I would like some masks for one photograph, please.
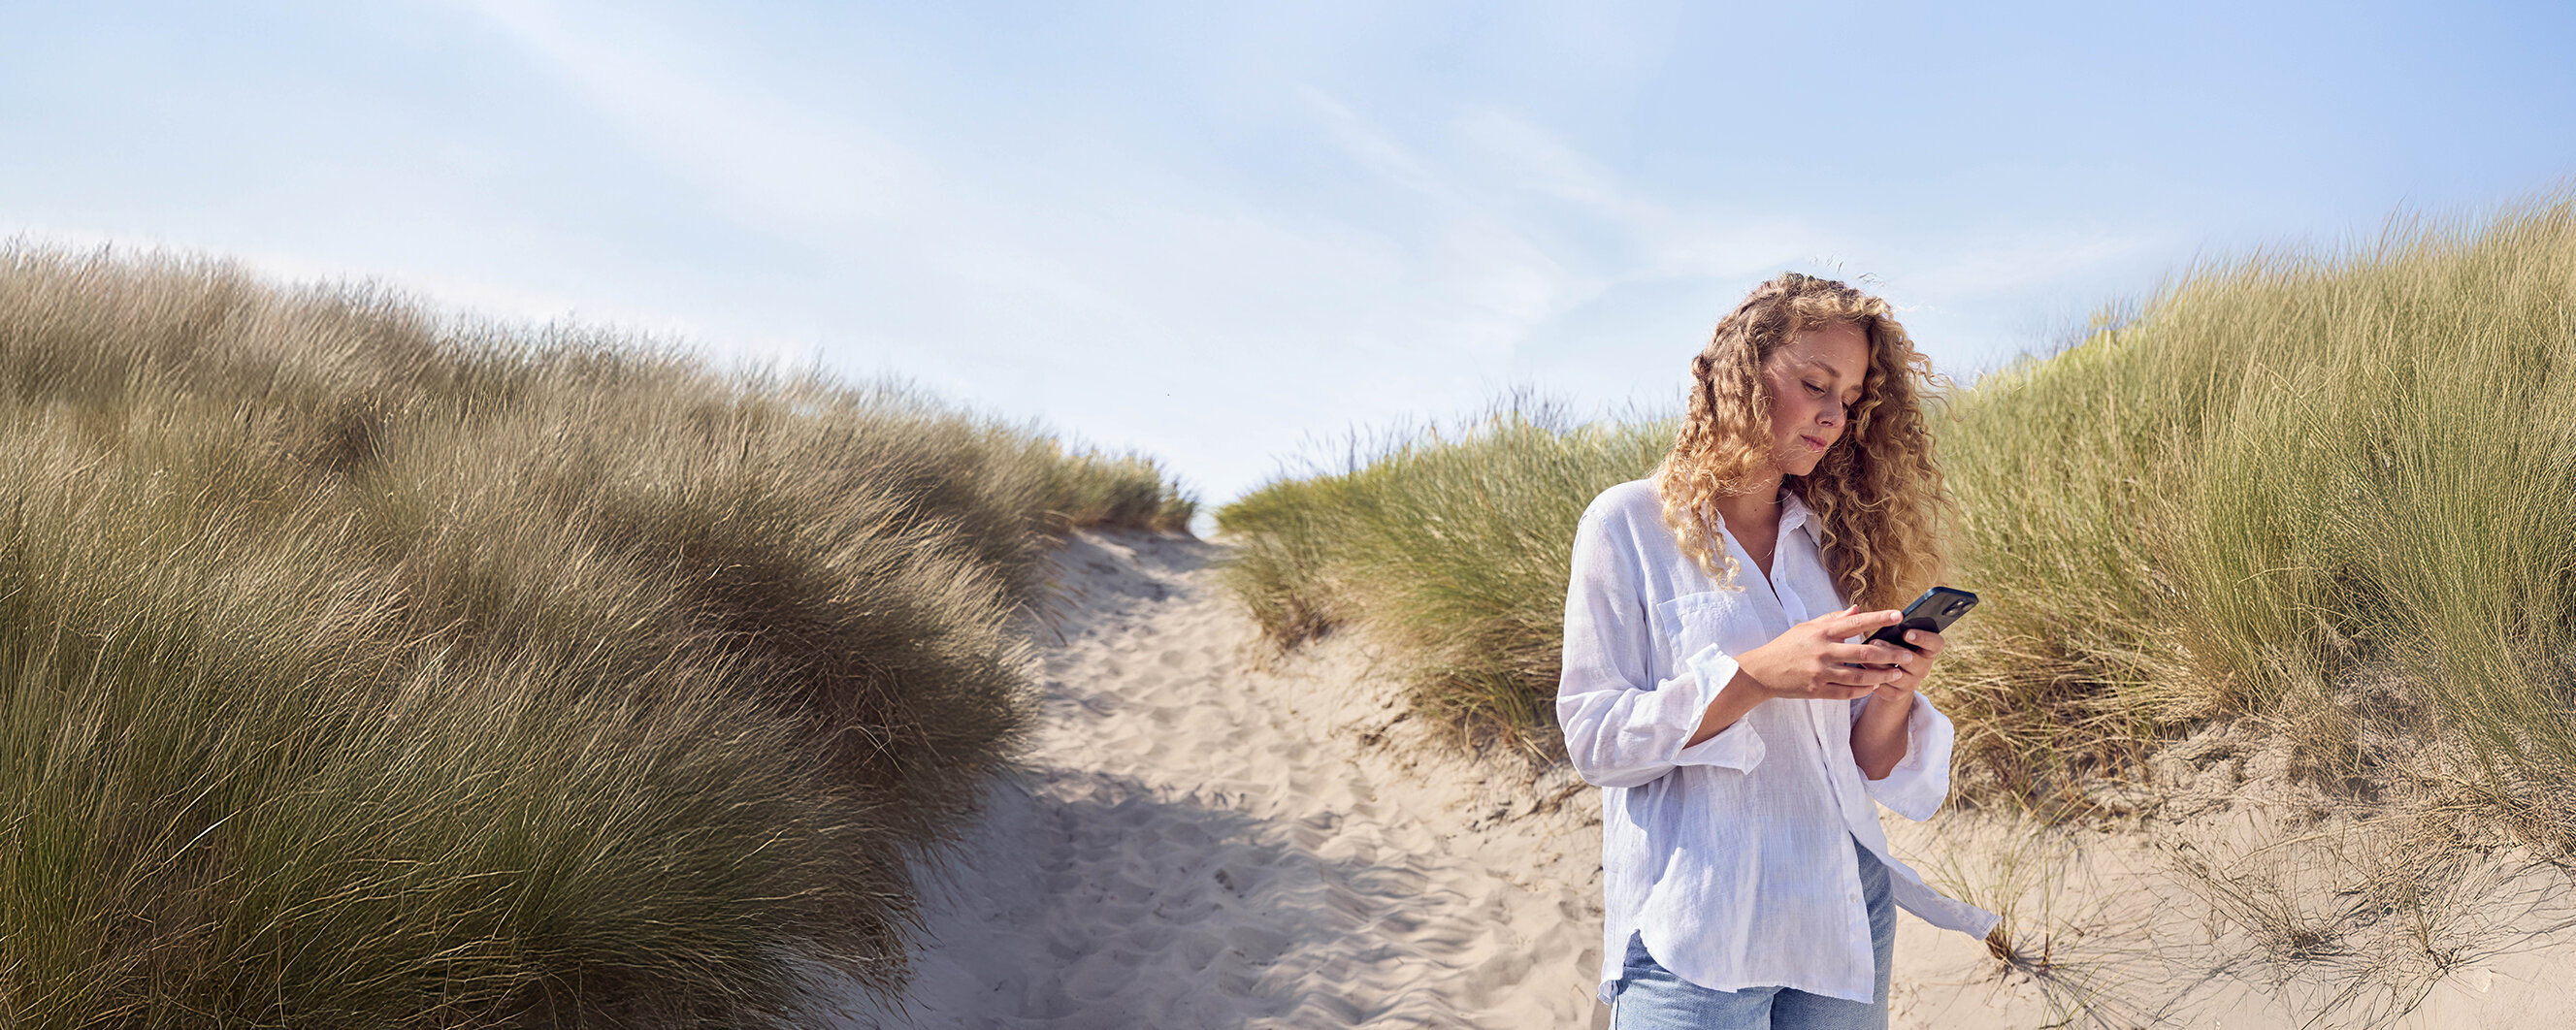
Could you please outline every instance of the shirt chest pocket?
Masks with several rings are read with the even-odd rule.
[[[1716,644],[1728,655],[1740,655],[1771,640],[1777,633],[1768,632],[1748,590],[1689,593],[1658,603],[1655,614],[1666,638],[1673,644],[1671,657],[1676,667],[1709,645]]]

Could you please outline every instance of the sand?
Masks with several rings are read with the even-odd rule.
[[[849,1028],[1602,1027],[1609,1012],[1592,1000],[1599,942],[1599,793],[1564,770],[1506,755],[1464,753],[1406,715],[1396,683],[1366,641],[1346,632],[1279,656],[1215,581],[1222,544],[1139,533],[1077,533],[1056,555],[1058,602],[1043,618],[1044,712],[1024,774],[1003,785],[951,861],[927,874],[925,922],[909,995],[889,1006],[848,988],[816,1023]],[[1947,813],[1924,825],[1884,816],[1898,854],[1975,901],[2008,911],[2038,961],[1999,962],[1982,943],[1901,917],[1890,1021],[1897,1027],[2081,1026],[2576,1026],[2576,1007],[2557,982],[2576,968],[2565,871],[2506,849],[2417,882],[2406,905],[2339,894],[2398,858],[2369,819],[2273,812],[2254,800],[2278,792],[2240,755],[2220,776],[2185,762],[2200,791],[2166,790],[2137,817],[2092,828],[2046,830],[1978,814]]]

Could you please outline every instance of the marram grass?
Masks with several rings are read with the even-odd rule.
[[[1943,683],[1975,727],[1962,761],[1994,788],[2040,802],[2068,799],[2074,779],[2197,717],[2247,711],[2305,719],[2409,721],[2419,711],[2474,758],[2472,773],[2497,800],[2526,811],[2565,790],[2576,763],[2576,651],[2576,322],[2576,204],[2563,194],[2470,224],[2399,223],[2371,246],[2325,255],[2271,254],[2194,272],[2160,290],[2133,323],[2101,331],[2067,353],[1995,374],[1956,400],[1941,445],[1965,509],[1964,569],[1989,597]],[[2574,808],[2542,818],[2576,834]],[[2364,748],[2342,758],[2368,765]]]
[[[399,299],[352,289],[279,291],[219,263],[70,254],[19,247],[0,259],[0,616],[0,1027],[776,1025],[805,1000],[804,962],[836,961],[882,990],[901,984],[914,862],[936,856],[1008,760],[1031,715],[1024,652],[1006,622],[1033,592],[1046,530],[1090,521],[1173,528],[1190,506],[1149,461],[1069,453],[1046,436],[899,392],[800,378],[719,375],[687,360],[569,331],[526,337],[438,319]]]
[[[1965,798],[2056,811],[2082,808],[2086,781],[2127,774],[2156,742],[2201,720],[2254,713],[2327,728],[2314,761],[2368,776],[2378,758],[2361,726],[2430,734],[2466,759],[2452,770],[2469,789],[2566,841],[2576,835],[2576,566],[2576,201],[2561,193],[2468,223],[2401,222],[2370,245],[2324,253],[2269,253],[2189,271],[2160,289],[2129,318],[2052,357],[2029,359],[1939,399],[1938,454],[1961,506],[1951,582],[1982,595],[1929,688],[1962,724],[1959,778]],[[1565,562],[1577,513],[1600,488],[1644,474],[1668,439],[1664,424],[1534,425],[1505,413],[1462,436],[1424,437],[1347,471],[1277,481],[1218,514],[1240,543],[1235,589],[1283,644],[1336,623],[1359,623],[1394,644],[1424,702],[1529,741],[1549,742]]]
[[[1225,571],[1229,584],[1275,641],[1288,646],[1347,622],[1359,625],[1398,653],[1418,703],[1478,739],[1494,738],[1542,754],[1561,752],[1552,713],[1571,540],[1582,511],[1602,488],[1644,475],[1670,444],[1670,422],[1569,424],[1561,415],[1524,399],[1507,402],[1462,426],[1392,443],[1366,463],[1339,472],[1272,482],[1218,512],[1219,529],[1238,543]]]

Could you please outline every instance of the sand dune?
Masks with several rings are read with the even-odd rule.
[[[1269,1027],[1600,1027],[1608,1013],[1591,998],[1599,935],[1598,794],[1565,771],[1439,747],[1405,712],[1365,642],[1344,634],[1277,658],[1213,578],[1221,545],[1144,534],[1077,534],[1057,556],[1059,603],[1046,617],[1044,716],[1025,774],[1000,789],[987,816],[933,882],[912,992],[897,1012],[871,1006],[853,993],[829,1022],[848,1027],[1004,1028]],[[2324,823],[2285,830],[2251,814],[2262,806],[2212,802],[2151,834],[2134,827],[2038,834],[2006,821],[1946,815],[1923,827],[1886,819],[1900,855],[1990,904],[2010,904],[2050,949],[2047,966],[2008,969],[1977,942],[1902,918],[1891,1021],[1898,1027],[2201,1024],[2251,1027],[2388,1023],[2351,1004],[2327,1012],[2339,984],[2399,974],[2365,967],[2353,978],[2265,963],[2207,884],[2176,874],[2174,841],[2226,851],[2231,868],[2293,870],[2323,861],[2286,843]],[[2478,929],[2450,967],[2415,971],[2421,1003],[2395,1026],[2560,1026],[2572,1010],[2549,970],[2575,968],[2576,944],[2537,916],[2453,919]],[[2486,862],[2481,897],[2564,898],[2564,873],[2505,857]],[[2219,793],[2241,800],[2270,789],[2258,777],[2229,776]],[[2336,888],[2320,880],[2303,894],[2333,902]],[[2093,1015],[2067,1023],[2074,1001],[2090,1002]]]

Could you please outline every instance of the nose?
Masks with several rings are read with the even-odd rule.
[[[1819,422],[1828,427],[1840,425],[1848,418],[1848,407],[1838,398],[1829,398],[1819,414]]]

